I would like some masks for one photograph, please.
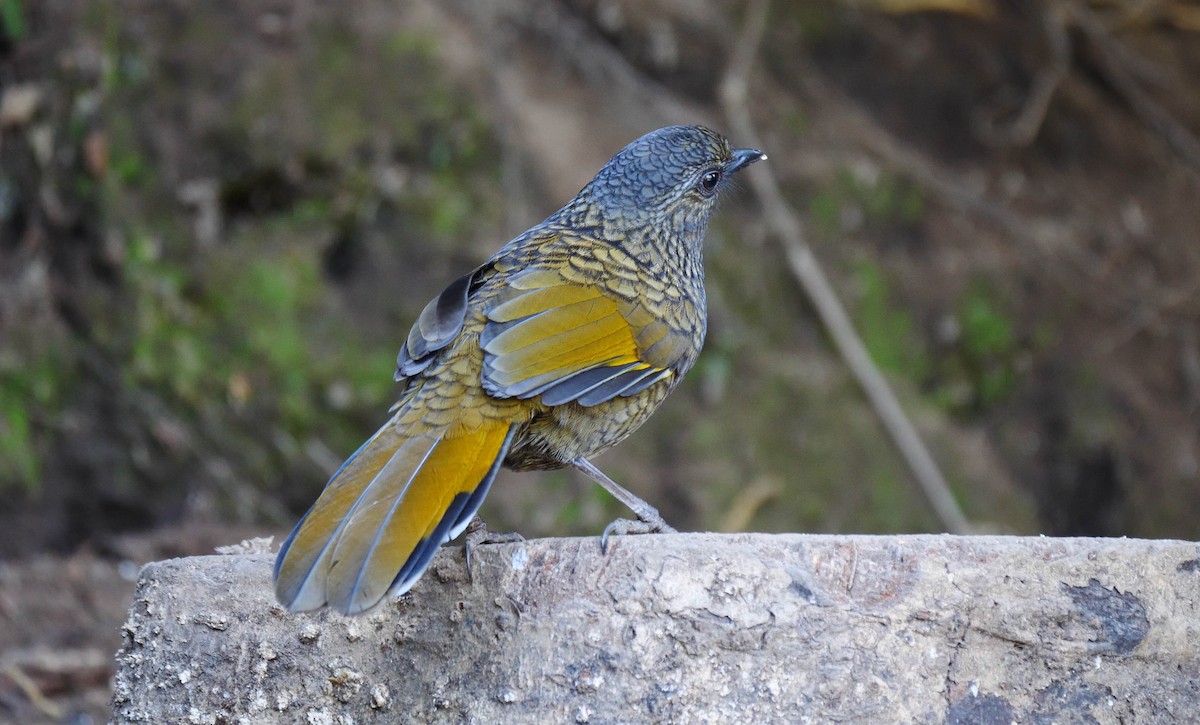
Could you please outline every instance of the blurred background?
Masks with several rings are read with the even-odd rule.
[[[569,199],[627,141],[664,124],[701,122],[734,136],[719,93],[735,55],[751,59],[745,107],[770,160],[748,173],[772,175],[861,336],[931,450],[973,530],[992,533],[1200,538],[1200,2],[1189,1],[843,0],[771,4],[764,34],[742,33],[748,4],[699,0],[214,1],[0,0],[0,721],[106,720],[110,663],[140,563],[287,531],[346,455],[387,418],[395,354],[417,312],[446,284]],[[597,463],[684,530],[904,533],[945,531],[818,321],[750,182],[726,199],[707,240],[710,333],[699,364],[650,424]],[[594,535],[623,510],[595,485],[568,473],[502,474],[482,512],[493,529],[533,535]]]

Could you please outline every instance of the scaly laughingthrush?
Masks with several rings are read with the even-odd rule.
[[[605,487],[636,513],[646,530],[671,530],[655,509],[602,474],[587,458],[618,443],[645,422],[696,361],[707,327],[702,262],[702,241],[717,198],[737,171],[765,157],[759,150],[735,149],[719,134],[699,126],[672,126],[649,133],[625,147],[565,207],[511,241],[483,265],[456,280],[424,308],[399,353],[395,378],[403,388],[390,420],[341,466],[281,548],[274,570],[277,599],[291,611],[329,607],[348,614],[362,613],[414,586],[439,546],[460,534],[478,510],[501,464],[518,471],[575,467]]]

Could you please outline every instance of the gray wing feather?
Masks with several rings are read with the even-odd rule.
[[[397,381],[417,374],[424,370],[432,363],[436,353],[456,338],[463,328],[470,294],[473,286],[485,267],[481,267],[457,279],[426,305],[410,331],[407,340],[398,353],[395,377]]]

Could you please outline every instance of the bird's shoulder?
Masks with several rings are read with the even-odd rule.
[[[558,283],[596,288],[619,300],[638,302],[651,308],[670,306],[687,299],[688,289],[653,260],[628,249],[621,241],[605,238],[598,229],[551,228],[530,231],[510,243],[489,262],[489,292],[500,294],[514,276],[521,275],[528,280],[532,271],[541,272],[544,280],[554,280]]]
[[[481,343],[494,354],[506,349],[497,338],[520,325],[522,342],[560,335],[589,324],[599,332],[618,334],[604,325],[615,325],[631,338],[630,354],[646,363],[664,369],[691,359],[703,336],[703,299],[689,298],[683,290],[618,245],[572,230],[556,230],[505,250],[488,263],[491,276],[478,298],[483,325]],[[504,336],[505,345],[518,338],[515,332]],[[606,345],[613,338],[601,336]]]

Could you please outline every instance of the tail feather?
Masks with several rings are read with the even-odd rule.
[[[388,591],[392,596],[398,596],[409,590],[420,577],[441,544],[457,538],[467,526],[486,496],[506,454],[516,430],[515,426],[509,429],[499,454],[483,479],[474,491],[457,494],[432,533],[420,542],[392,583]]]
[[[274,569],[277,599],[292,611],[309,611],[325,606],[326,599],[323,573],[327,557],[349,520],[348,514],[367,492],[366,483],[372,481],[389,461],[404,439],[397,433],[389,422],[364,443],[333,475],[320,496],[296,525],[281,547]]]
[[[515,428],[498,420],[475,430],[405,438],[389,424],[364,445],[331,480],[325,491],[282,547],[276,566],[276,592],[280,601],[292,611],[305,611],[328,605],[344,613],[360,613],[375,607],[389,592],[397,596],[412,586],[425,570],[439,546],[458,534],[478,509],[507,452]]]

